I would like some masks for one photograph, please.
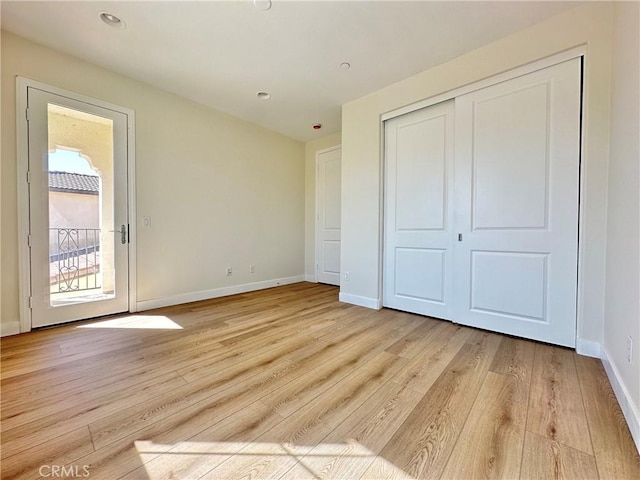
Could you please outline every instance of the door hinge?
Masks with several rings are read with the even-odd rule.
[[[462,233],[458,233],[458,240],[460,243],[463,239]]]
[[[32,236],[33,235],[29,234],[28,233],[27,240],[28,247],[31,247],[32,245]]]
[[[27,183],[30,184],[31,182],[31,175],[30,171],[27,171],[26,176]]]
[[[32,305],[33,301],[32,302],[32,298],[31,295],[28,299],[28,303],[29,309],[32,309]]]
[[[27,108],[25,110],[25,117],[27,121],[30,121],[30,110],[31,109]]]

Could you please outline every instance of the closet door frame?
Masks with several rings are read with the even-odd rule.
[[[583,45],[571,49],[464,86],[456,88],[401,108],[395,109],[380,116],[381,131],[384,132],[384,125],[385,121],[449,100],[509,80],[577,58],[581,58],[583,77],[584,78],[587,48]],[[582,308],[584,295],[582,277],[584,269],[584,244],[581,240],[584,236],[585,214],[584,201],[585,177],[584,172],[585,164],[582,157],[584,151],[585,125],[584,119],[585,89],[583,88],[581,95],[581,101],[583,106],[580,135],[580,158],[579,175],[578,236],[576,319],[576,338],[583,315]],[[381,203],[379,223],[380,227],[379,273],[378,284],[378,296],[380,304],[383,297],[384,279],[385,272],[383,268],[386,245],[384,243],[385,234],[384,229],[385,222],[384,193],[386,181],[385,170],[386,163],[384,158],[385,146],[385,135],[381,134],[381,150],[380,175]]]

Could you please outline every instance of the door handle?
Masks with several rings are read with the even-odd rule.
[[[111,230],[109,231],[115,233],[119,232],[121,235],[121,242],[122,244],[126,244],[127,242],[127,230],[125,225],[123,224],[120,229],[121,230]]]
[[[461,242],[462,240],[462,233],[458,233],[458,241]]]

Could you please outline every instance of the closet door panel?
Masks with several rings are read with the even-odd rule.
[[[547,224],[548,183],[547,179],[549,157],[548,144],[549,84],[545,82],[521,90],[517,90],[475,102],[471,126],[473,130],[472,171],[473,205],[472,220],[474,230],[485,229],[504,229],[545,228]]]
[[[452,237],[453,143],[453,100],[426,108],[388,121],[385,125],[385,204],[383,286],[383,305],[389,307],[450,320],[451,312],[452,257],[451,252]]]
[[[454,245],[454,320],[464,324],[566,346],[575,346],[576,298],[577,282],[578,188],[580,141],[580,60],[576,59],[520,77],[456,98],[456,161],[455,180],[456,230],[462,237]]]

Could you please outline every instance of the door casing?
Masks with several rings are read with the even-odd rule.
[[[129,223],[128,306],[129,312],[135,312],[137,303],[136,288],[136,241],[135,168],[135,110],[110,103],[22,77],[16,77],[16,124],[18,215],[19,294],[20,333],[29,332],[32,328],[31,310],[29,300],[31,293],[31,263],[28,240],[30,222],[29,213],[29,191],[27,179],[29,164],[27,105],[27,91],[29,87],[38,89],[81,102],[92,104],[102,108],[113,110],[125,114],[127,118],[127,155],[128,159],[127,172],[128,215]]]

